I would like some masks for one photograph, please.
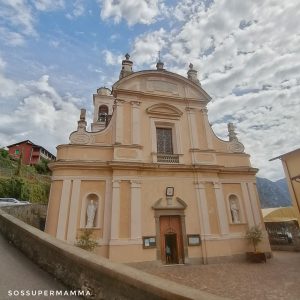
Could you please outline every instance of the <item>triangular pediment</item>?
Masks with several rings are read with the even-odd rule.
[[[180,110],[176,107],[168,104],[162,103],[160,104],[156,104],[151,106],[146,109],[146,112],[151,115],[166,116],[175,117],[179,117],[183,114],[181,110]]]

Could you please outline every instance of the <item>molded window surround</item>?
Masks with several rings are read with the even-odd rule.
[[[150,120],[151,124],[150,128],[151,132],[151,146],[153,162],[157,163],[157,128],[162,128],[171,129],[172,131],[172,138],[173,154],[175,155],[179,155],[179,163],[182,163],[182,156],[181,139],[179,125],[179,120],[167,120],[159,119],[151,117]]]

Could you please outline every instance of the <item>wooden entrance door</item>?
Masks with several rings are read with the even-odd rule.
[[[160,216],[160,230],[161,252],[161,258],[163,262],[169,264],[173,264],[184,263],[183,239],[182,237],[181,222],[180,216]]]

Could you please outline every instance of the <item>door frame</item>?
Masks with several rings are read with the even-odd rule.
[[[177,198],[176,199],[179,205],[173,206],[174,207],[166,206],[162,206],[161,204],[161,200],[163,199],[159,199],[152,207],[154,211],[155,222],[156,230],[156,254],[157,260],[161,260],[162,256],[161,250],[160,229],[160,217],[163,216],[179,216],[180,218],[183,247],[183,255],[184,263],[188,263],[188,244],[186,231],[185,214],[185,210],[187,206],[185,202],[181,199]]]

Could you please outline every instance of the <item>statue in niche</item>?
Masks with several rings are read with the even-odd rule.
[[[239,209],[235,200],[231,200],[230,203],[230,207],[232,219],[233,224],[234,223],[240,223],[239,210]]]
[[[97,208],[97,202],[93,200],[90,200],[87,206],[87,212],[86,210],[87,218],[87,222],[85,227],[87,228],[91,228],[94,227],[94,221]]]

